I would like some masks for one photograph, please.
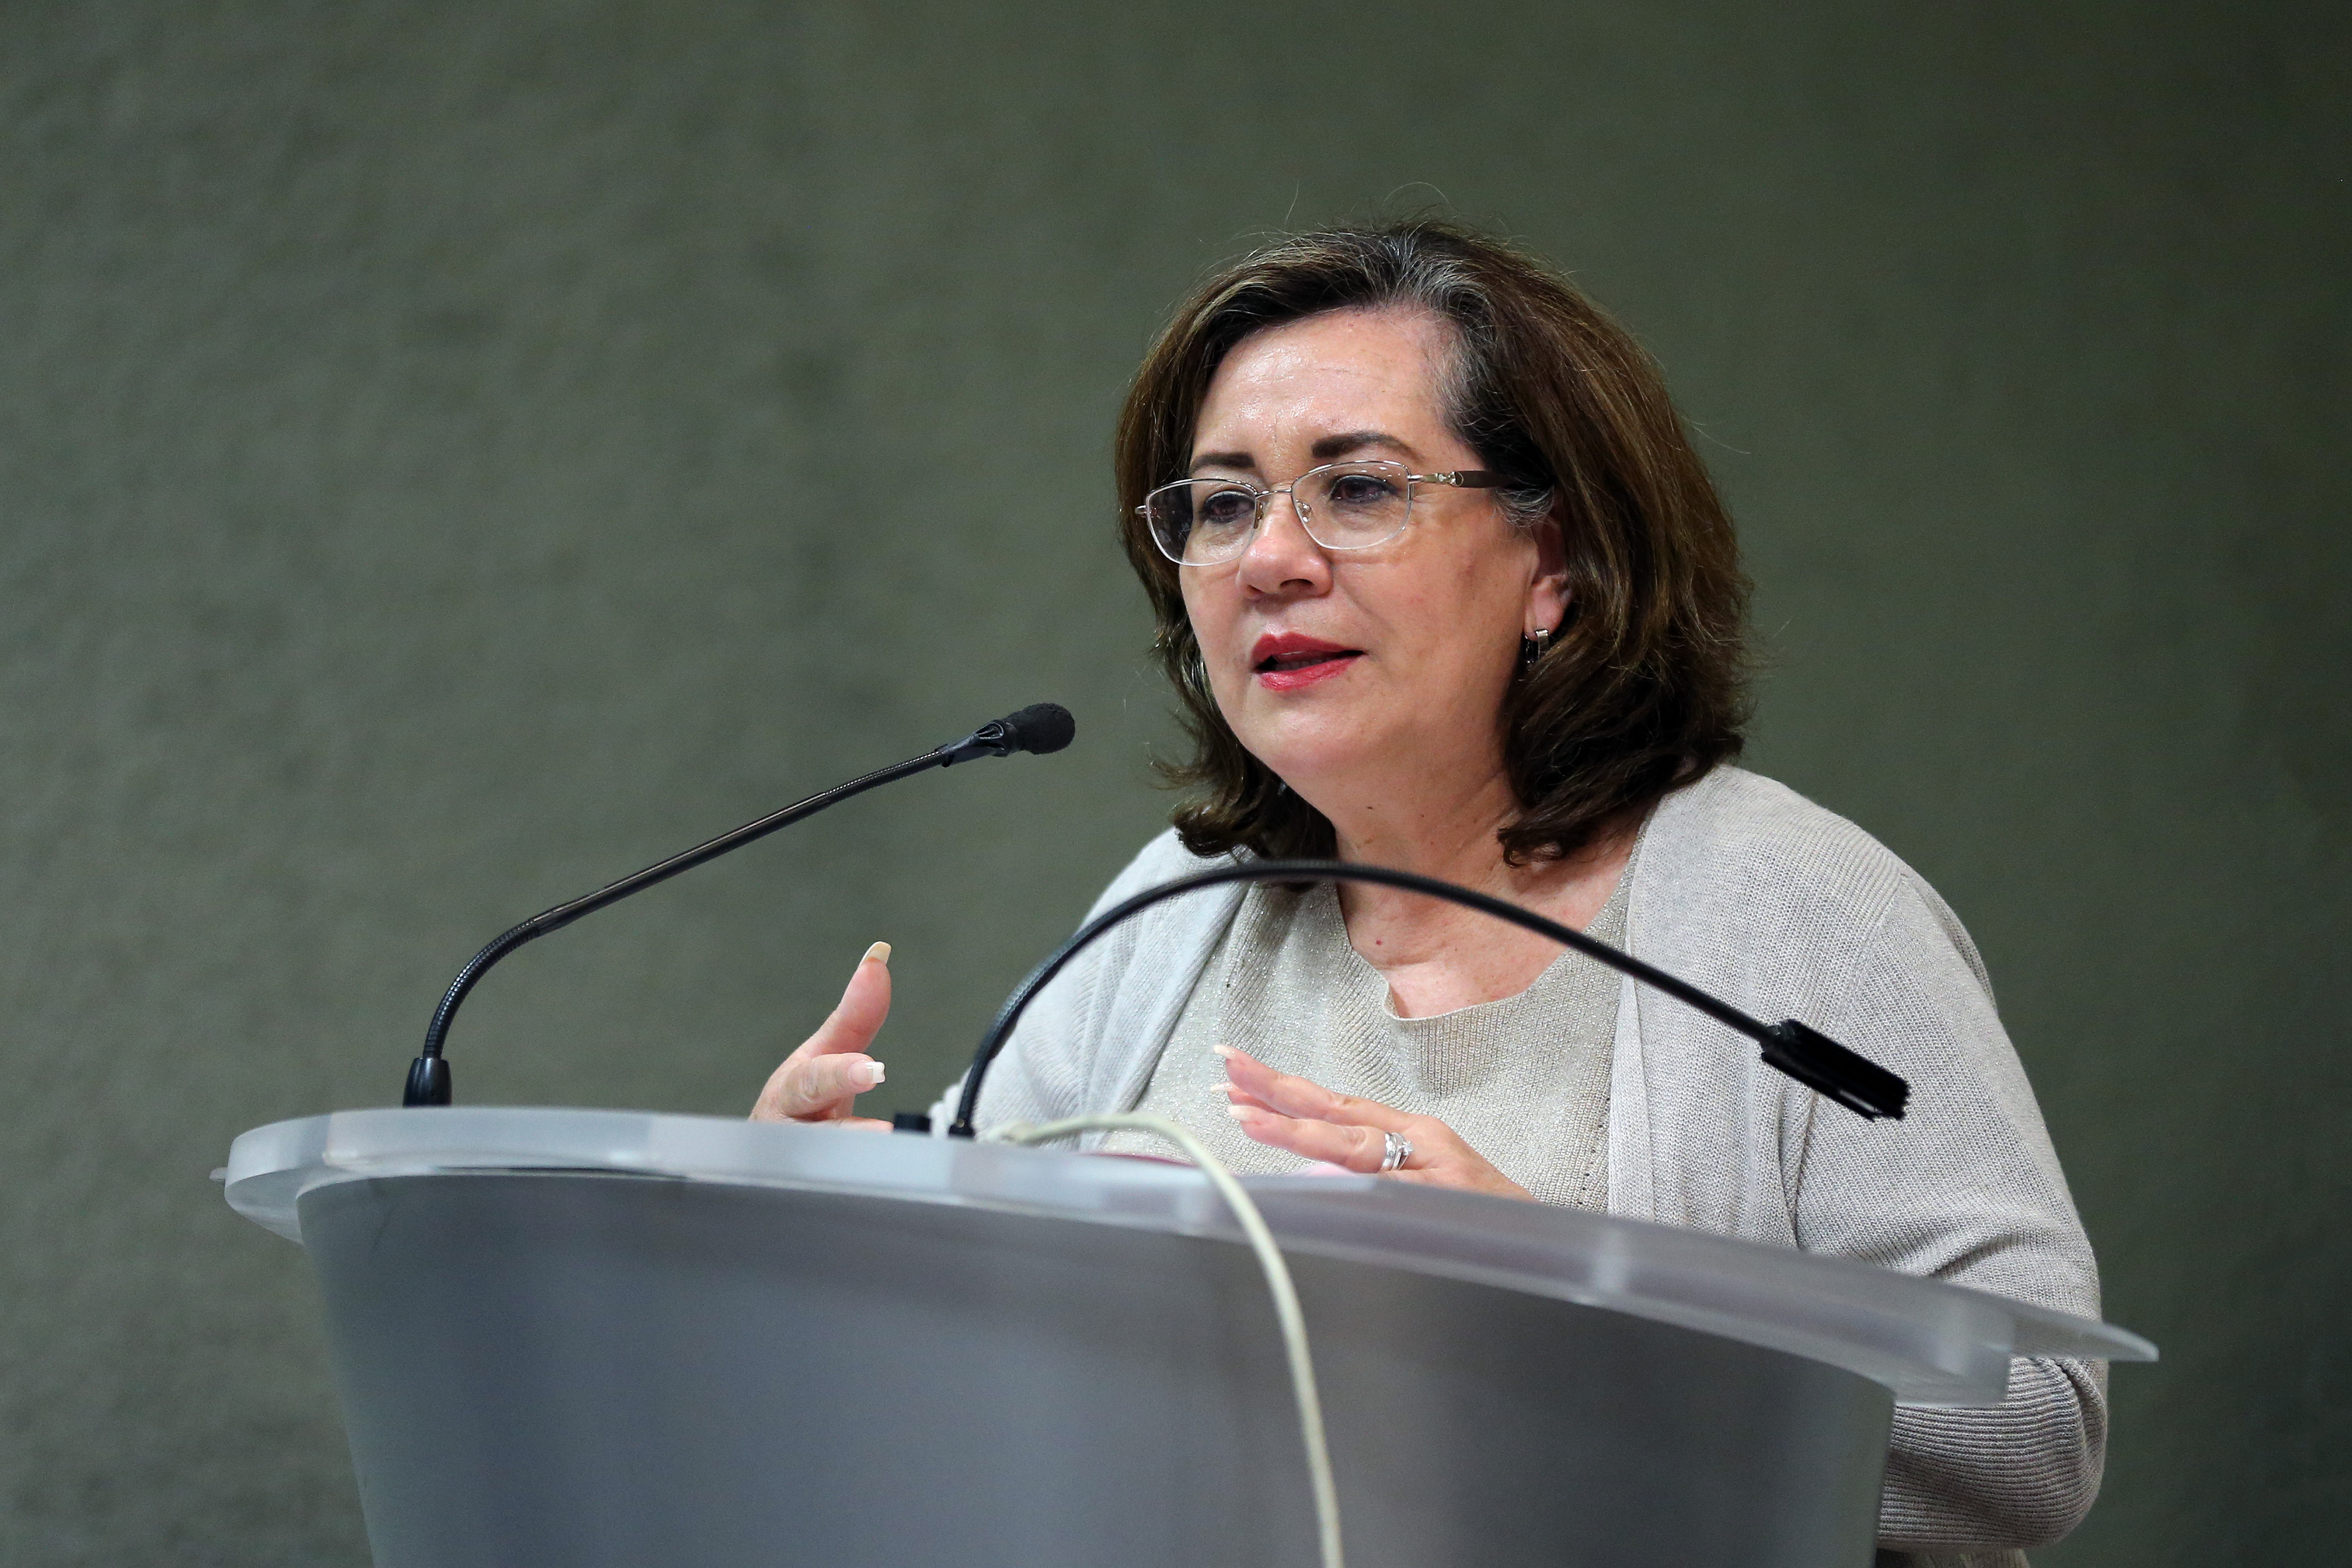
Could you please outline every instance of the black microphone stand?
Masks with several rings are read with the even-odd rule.
[[[967,737],[833,787],[711,839],[589,894],[541,912],[499,934],[470,959],[452,982],[431,1019],[420,1056],[412,1064],[404,1090],[404,1107],[450,1105],[453,1081],[443,1047],[455,1013],[485,972],[519,948],[609,905],[869,789],[919,773],[986,756],[1006,756],[1024,751],[1048,752],[1066,747],[1075,731],[1069,714],[1055,704],[1038,704],[982,727]]]
[[[1035,994],[1077,953],[1113,928],[1152,905],[1202,889],[1234,882],[1360,881],[1396,888],[1447,900],[1543,935],[1685,1003],[1761,1044],[1763,1061],[1866,1119],[1904,1117],[1909,1089],[1904,1079],[1794,1019],[1769,1026],[1711,994],[1610,945],[1506,900],[1429,877],[1383,867],[1320,860],[1240,862],[1173,880],[1137,894],[1087,924],[1035,968],[1007,1000],[992,1023],[968,1068],[949,1137],[974,1137],[973,1120],[985,1074]]]

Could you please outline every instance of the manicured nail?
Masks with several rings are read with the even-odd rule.
[[[1230,1058],[1239,1054],[1233,1047],[1223,1044],[1219,1044],[1213,1047],[1213,1053],[1222,1058]]]
[[[1243,1121],[1246,1120],[1248,1113],[1248,1109],[1237,1104],[1229,1104],[1227,1108],[1227,1115],[1236,1121]]]
[[[854,1066],[851,1071],[853,1080],[861,1081],[866,1089],[877,1088],[885,1081],[886,1071],[884,1064],[878,1061],[870,1061]]]
[[[866,951],[862,961],[873,961],[881,963],[887,967],[892,952],[891,945],[886,942],[875,942]]]

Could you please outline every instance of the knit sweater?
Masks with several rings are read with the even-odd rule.
[[[1606,1187],[1610,1213],[1860,1260],[2091,1317],[2100,1310],[2095,1266],[2023,1070],[2001,1026],[1980,957],[1956,916],[1916,873],[1859,828],[1770,780],[1727,766],[1667,796],[1654,810],[1627,873],[1625,945],[1631,952],[1763,1018],[1798,1017],[1908,1079],[1913,1093],[1906,1121],[1865,1122],[1763,1065],[1746,1039],[1679,1003],[1626,981],[1621,988],[1611,1064]],[[2022,1568],[2021,1548],[2055,1541],[2078,1522],[2096,1494],[2106,1423],[2103,1365],[2057,1358],[2015,1359],[2003,1404],[1985,1409],[1896,1409],[1879,1520],[1882,1568]],[[982,1126],[1136,1106],[1187,1002],[1244,897],[1235,884],[1159,904],[1096,942],[1036,998],[986,1081],[976,1118]],[[1152,840],[1103,895],[1096,910],[1211,864],[1189,855],[1170,833]]]
[[[1541,1202],[1605,1212],[1608,1071],[1620,993],[1617,973],[1580,953],[1563,951],[1522,993],[1433,1015],[1402,1017],[1393,1010],[1388,980],[1352,948],[1336,889],[1327,882],[1302,889],[1262,883],[1251,887],[1209,968],[1194,989],[1136,1110],[1177,1121],[1237,1173],[1286,1173],[1310,1163],[1295,1153],[1252,1141],[1227,1114],[1226,1069],[1216,1045],[1238,1046],[1276,1069],[1444,1123],[1501,1173]],[[1625,897],[1622,882],[1585,931],[1597,940],[1622,946]],[[1144,1132],[1110,1132],[1098,1145],[1110,1152],[1165,1154],[1165,1145]]]

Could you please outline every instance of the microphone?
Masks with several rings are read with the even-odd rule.
[[[1046,755],[1067,746],[1075,735],[1075,722],[1068,711],[1055,703],[1039,703],[984,725],[964,738],[824,791],[571,901],[547,910],[501,933],[469,960],[448,987],[429,1025],[421,1054],[413,1063],[404,1090],[404,1107],[450,1105],[453,1079],[443,1048],[457,1009],[485,972],[516,949],[625,898],[869,789],[927,770],[988,756],[1007,756],[1024,752]]]
[[[1910,1089],[1904,1079],[1793,1018],[1768,1026],[1719,998],[1605,943],[1507,901],[1439,879],[1387,868],[1319,860],[1275,860],[1233,864],[1174,880],[1137,894],[1081,928],[1026,976],[999,1011],[968,1068],[949,1137],[974,1137],[973,1118],[986,1073],[1034,994],[1080,952],[1108,931],[1155,904],[1205,888],[1236,882],[1359,881],[1402,889],[1450,900],[1546,936],[1682,1002],[1760,1043],[1762,1061],[1866,1119],[1903,1119]]]
[[[940,765],[946,766],[983,755],[1006,756],[1020,751],[1047,755],[1066,748],[1075,736],[1075,721],[1066,710],[1056,704],[1040,702],[983,726],[965,739],[940,749]]]

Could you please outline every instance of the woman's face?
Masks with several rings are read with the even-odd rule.
[[[1409,526],[1395,540],[1363,550],[1327,552],[1307,535],[1286,494],[1271,500],[1263,530],[1236,561],[1180,569],[1183,598],[1220,710],[1244,747],[1328,816],[1351,793],[1491,776],[1501,765],[1499,711],[1525,634],[1559,626],[1565,606],[1555,527],[1513,531],[1490,491],[1417,485]],[[1419,474],[1480,468],[1479,456],[1449,430],[1441,400],[1449,328],[1419,310],[1331,312],[1260,331],[1231,350],[1213,378],[1193,433],[1192,477],[1235,477],[1271,488],[1335,460],[1389,458]]]

